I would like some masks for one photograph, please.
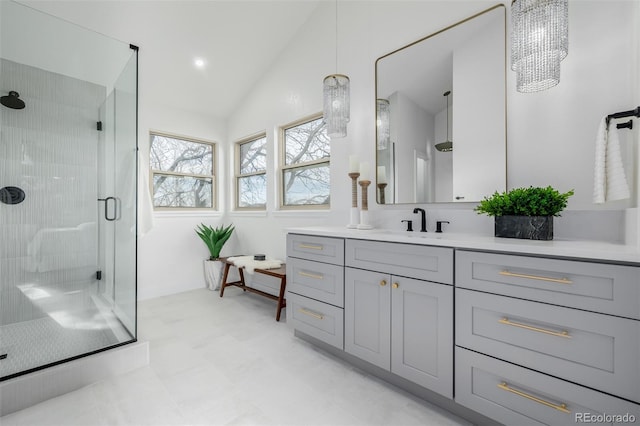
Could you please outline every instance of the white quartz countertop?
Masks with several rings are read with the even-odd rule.
[[[289,233],[379,241],[405,243],[466,249],[471,249],[548,256],[640,264],[640,250],[635,246],[594,241],[562,240],[543,241],[503,238],[470,234],[422,232],[410,232],[379,229],[365,230],[351,229],[343,227],[301,227],[286,229]]]

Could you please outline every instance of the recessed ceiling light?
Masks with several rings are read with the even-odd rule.
[[[201,69],[205,67],[205,60],[201,58],[197,58],[194,60],[194,64],[196,67],[197,68]]]

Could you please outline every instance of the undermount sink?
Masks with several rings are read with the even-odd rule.
[[[405,232],[406,236],[410,237],[411,238],[426,238],[437,239],[441,239],[443,238],[443,234],[441,233],[425,232]]]
[[[427,232],[411,231],[407,231],[391,230],[384,229],[380,230],[376,230],[376,233],[391,235],[410,238],[421,238],[438,239],[442,239],[445,234],[443,233]]]

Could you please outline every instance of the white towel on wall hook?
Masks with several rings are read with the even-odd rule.
[[[606,115],[600,122],[596,139],[593,202],[599,204],[609,201],[621,200],[630,198],[630,192],[626,177],[621,155],[620,144],[617,127],[615,123],[611,121],[607,130]]]

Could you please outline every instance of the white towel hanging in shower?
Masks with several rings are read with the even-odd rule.
[[[617,128],[614,122],[611,121],[607,130],[606,115],[600,122],[596,139],[593,203],[599,204],[609,201],[622,200],[630,197],[630,192],[623,165]]]

